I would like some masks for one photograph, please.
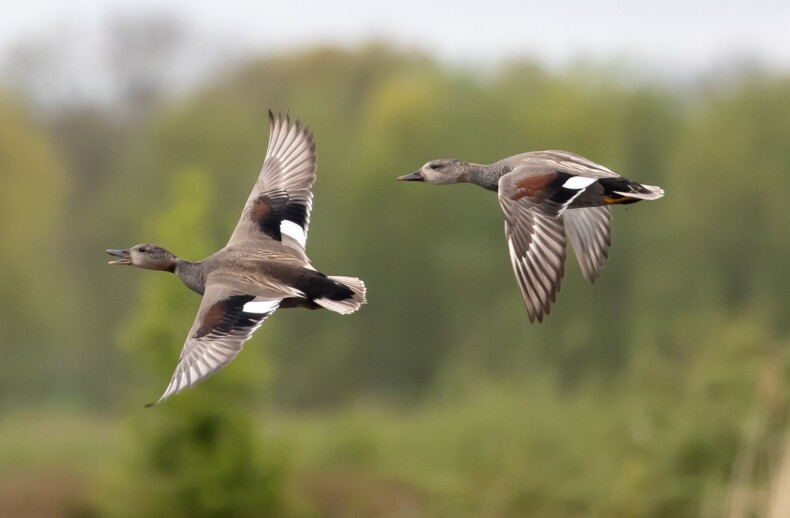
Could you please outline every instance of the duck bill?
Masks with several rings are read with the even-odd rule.
[[[421,171],[417,171],[412,173],[398,177],[397,180],[402,181],[424,181],[424,177],[422,175]]]
[[[108,264],[118,265],[128,265],[132,264],[131,258],[129,250],[106,249],[106,252],[111,255],[119,258],[119,259],[108,261]]]

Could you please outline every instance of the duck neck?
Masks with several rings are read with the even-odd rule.
[[[205,280],[201,263],[194,263],[178,258],[174,264],[173,272],[178,276],[185,286],[203,296],[205,289]]]
[[[479,164],[469,163],[467,170],[467,181],[492,191],[496,192],[498,189],[498,180],[503,174],[499,173],[490,166]]]

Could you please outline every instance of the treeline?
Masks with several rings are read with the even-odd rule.
[[[0,257],[4,362],[0,362],[0,389],[6,403],[67,401],[92,408],[112,408],[143,380],[150,395],[161,389],[118,343],[118,335],[140,299],[141,271],[105,267],[104,249],[163,239],[167,232],[151,224],[174,203],[173,179],[199,170],[210,195],[199,200],[209,215],[191,230],[205,254],[225,244],[263,159],[267,138],[267,110],[292,110],[314,129],[320,162],[308,248],[315,265],[326,272],[358,275],[367,281],[370,303],[352,318],[294,311],[277,313],[247,346],[263,351],[247,359],[271,375],[264,395],[286,406],[330,405],[372,396],[410,400],[437,388],[456,392],[476,378],[522,379],[550,370],[566,390],[591,382],[616,387],[654,375],[668,387],[684,382],[700,360],[717,364],[726,388],[751,386],[756,370],[748,367],[787,341],[790,271],[789,207],[782,187],[790,174],[790,77],[749,72],[723,83],[678,89],[631,80],[616,70],[591,66],[554,73],[532,62],[513,62],[483,76],[444,66],[422,55],[373,46],[356,50],[322,49],[246,62],[185,97],[161,102],[137,113],[84,104],[33,118],[21,98],[5,95],[0,104],[0,160],[3,251]],[[555,148],[573,150],[634,179],[663,186],[668,194],[659,203],[614,209],[614,243],[600,282],[587,287],[570,257],[560,299],[547,323],[529,325],[509,266],[497,201],[483,191],[462,186],[443,189],[395,183],[395,176],[415,170],[431,158],[450,157],[485,163],[523,151]],[[177,324],[187,333],[192,312]],[[167,352],[176,359],[181,342]],[[156,282],[177,282],[162,275]]]

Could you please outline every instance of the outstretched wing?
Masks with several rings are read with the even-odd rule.
[[[584,276],[590,283],[594,283],[597,279],[600,271],[608,255],[608,250],[611,244],[611,214],[608,205],[588,208],[570,209],[564,212],[562,217],[565,224],[565,233],[574,250],[578,262]]]
[[[282,299],[263,299],[248,295],[235,293],[222,286],[209,284],[203,297],[198,313],[182,349],[179,361],[169,384],[164,393],[155,404],[184,389],[195,385],[226,365],[241,351],[243,343],[250,338],[266,318],[277,309]]]
[[[241,241],[259,241],[259,247],[264,248],[273,241],[279,242],[293,249],[302,257],[304,252],[312,204],[312,187],[315,179],[316,165],[316,150],[312,133],[307,126],[302,126],[298,120],[292,123],[289,115],[274,115],[269,111],[270,135],[266,156],[259,177],[248,198],[237,225],[228,244]]]
[[[499,183],[498,196],[505,218],[505,233],[511,260],[516,278],[531,321],[542,321],[544,316],[548,315],[559,291],[564,271],[564,265],[566,254],[566,240],[562,217],[557,214],[547,214],[544,206],[539,210],[536,202],[537,192],[535,197],[524,191],[524,187],[519,185],[520,175],[514,171],[502,177]]]

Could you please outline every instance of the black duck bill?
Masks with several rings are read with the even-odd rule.
[[[107,249],[106,248],[106,252],[111,255],[119,258],[120,259],[112,260],[108,261],[108,264],[113,264],[128,265],[132,264],[131,258],[129,250]]]
[[[401,176],[398,177],[397,180],[402,181],[424,181],[424,178],[420,170],[415,172],[411,173]]]

